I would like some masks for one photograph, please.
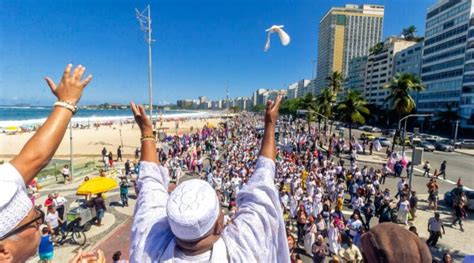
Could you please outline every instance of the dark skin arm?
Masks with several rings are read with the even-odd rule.
[[[282,99],[281,95],[279,95],[275,102],[269,101],[267,102],[265,116],[265,128],[260,151],[260,155],[268,158],[275,161],[276,153],[275,129],[279,114],[278,110]]]
[[[141,131],[141,136],[153,136],[153,131],[151,122],[147,115],[146,115],[144,107],[141,105],[135,105],[133,101],[130,104],[136,122]],[[159,164],[156,148],[156,140],[144,140],[141,144],[141,161],[155,162],[155,163]]]
[[[40,172],[42,168],[46,166],[54,155],[64,135],[72,115],[70,110],[60,107],[55,107],[50,115],[43,125],[38,130],[29,140],[18,155],[9,162],[19,171],[22,176],[26,185]],[[60,83],[57,85],[48,77],[44,78],[51,89],[52,93],[57,97],[59,101],[66,101],[76,105],[80,98],[85,87],[92,79],[91,74],[83,80],[81,80],[86,68],[80,65],[71,72],[72,66],[70,63],[66,68]]]

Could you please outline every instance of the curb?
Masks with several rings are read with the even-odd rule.
[[[474,157],[474,153],[470,154],[472,153],[461,152],[456,150],[454,152],[465,155],[472,156]]]

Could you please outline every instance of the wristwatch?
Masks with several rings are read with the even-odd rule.
[[[73,115],[78,111],[78,107],[72,103],[71,103],[67,101],[58,101],[54,104],[55,108],[57,106],[65,108],[71,111]]]

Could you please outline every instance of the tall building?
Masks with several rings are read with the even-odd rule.
[[[298,88],[298,83],[292,83],[294,84],[290,84],[288,87],[287,95],[288,99],[294,99],[298,97],[298,93],[299,89]]]
[[[365,81],[365,74],[367,62],[367,56],[364,56],[360,57],[356,57],[351,60],[349,64],[348,71],[348,75],[344,84],[344,90],[345,92],[348,88],[349,89],[357,90],[360,91],[362,95],[364,93]]]
[[[395,55],[401,51],[417,44],[417,41],[410,41],[397,37],[388,37],[381,45],[377,45],[368,57],[367,62],[365,76],[365,86],[363,94],[369,103],[387,107],[388,105],[385,101],[390,91],[384,87],[390,82],[391,78],[395,75],[394,66]]]
[[[460,114],[465,118],[461,122],[461,127],[474,129],[474,20],[472,0],[439,0],[427,10],[425,39],[423,51],[422,71],[421,76],[426,89],[420,93],[418,104],[418,112],[434,113],[446,109],[449,104],[454,109],[460,109]]]
[[[369,49],[381,41],[384,13],[384,6],[367,4],[359,5],[348,4],[343,7],[333,7],[326,13],[320,21],[319,26],[317,69],[317,75],[316,79],[312,85],[312,90],[313,94],[319,94],[320,90],[328,85],[326,79],[334,71],[342,72],[343,77],[347,77],[349,61],[353,58],[368,55]]]

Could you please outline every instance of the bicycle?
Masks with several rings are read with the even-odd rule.
[[[62,227],[61,226],[60,233],[61,236],[57,243],[61,245],[62,245],[68,240],[69,236],[73,243],[77,245],[82,246],[86,243],[87,239],[87,238],[81,226],[80,225],[81,218],[79,217],[68,223],[65,223],[66,225]]]

